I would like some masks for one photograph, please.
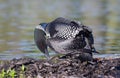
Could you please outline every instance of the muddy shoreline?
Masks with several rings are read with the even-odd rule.
[[[93,60],[91,61],[82,61],[78,58],[64,57],[55,57],[50,60],[49,61],[45,59],[39,59],[27,58],[13,59],[9,61],[1,63],[0,66],[0,72],[2,72],[3,68],[6,72],[9,69],[14,69],[16,71],[16,75],[15,78],[20,78],[21,70],[21,68],[24,64],[24,71],[21,73],[24,75],[23,78],[120,78],[120,58],[111,59],[97,58],[93,58]]]

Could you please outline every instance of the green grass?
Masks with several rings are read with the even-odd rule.
[[[25,68],[27,68],[23,65],[21,66],[20,77],[18,78],[25,78]]]
[[[3,68],[0,74],[0,77],[3,78],[14,78],[18,75],[16,75],[16,71],[13,69],[8,69],[6,72]]]
[[[19,74],[19,78],[25,78],[25,68],[26,68],[23,64],[20,68],[20,70],[18,74],[17,73],[15,70],[16,69],[13,69],[9,68],[8,70],[2,69],[0,73],[0,78],[14,78],[18,76]]]

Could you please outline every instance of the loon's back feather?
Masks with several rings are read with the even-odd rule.
[[[77,21],[66,19],[61,17],[59,18],[58,18],[53,21],[49,23],[46,29],[47,32],[49,32],[51,37],[57,37],[63,39],[67,39],[75,37],[79,32],[81,29],[82,31],[82,27]]]

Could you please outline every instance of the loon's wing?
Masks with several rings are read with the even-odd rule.
[[[58,18],[53,21],[49,23],[46,29],[47,32],[49,32],[51,37],[58,37],[62,39],[68,39],[72,37],[73,37],[77,36],[75,35],[78,34],[81,29],[82,31],[82,26],[80,26],[79,22],[72,20],[66,19],[61,17],[59,18]]]

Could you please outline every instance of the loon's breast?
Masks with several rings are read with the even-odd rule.
[[[47,39],[48,46],[53,50],[58,53],[62,54],[66,54],[70,52],[65,51],[67,50],[69,45],[71,45],[71,42],[74,40],[72,38],[67,40],[63,40],[62,38],[62,40],[54,38],[51,38]]]
[[[48,44],[51,49],[58,53],[64,54],[71,53],[67,50],[76,50],[74,49],[78,50],[76,49],[81,49],[85,47],[86,43],[85,41],[77,41],[77,40],[73,38],[67,39],[66,40],[62,39],[61,39],[52,38],[48,39]]]

